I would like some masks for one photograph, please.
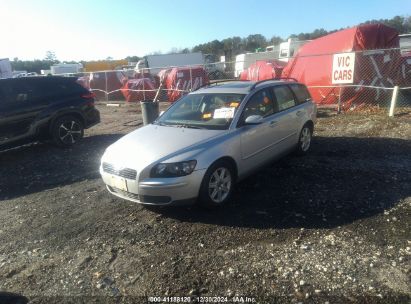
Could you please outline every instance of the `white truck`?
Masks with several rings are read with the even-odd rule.
[[[205,61],[204,60],[204,56],[200,51],[195,53],[185,53],[175,54],[153,55],[148,55],[143,58],[137,62],[135,69],[136,72],[142,72],[142,69],[149,69],[149,72],[154,75],[164,68],[171,67],[187,66],[198,65],[203,65]]]
[[[5,78],[12,78],[13,76],[11,64],[8,58],[3,58],[5,59],[0,59],[0,79]]]

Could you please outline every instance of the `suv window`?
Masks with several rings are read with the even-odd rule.
[[[73,81],[71,81],[64,79],[53,79],[45,78],[40,82],[39,83],[39,87],[41,87],[44,96],[65,96],[85,91],[85,89],[80,85]]]
[[[260,115],[264,117],[271,115],[275,112],[274,105],[273,100],[272,102],[272,97],[268,89],[263,89],[253,95],[247,103],[243,111],[242,120],[243,122],[248,117],[252,115]]]
[[[41,96],[41,90],[37,88],[34,84],[28,81],[10,81],[7,86],[3,86],[3,91],[7,102],[13,103],[18,102],[24,102],[36,100]]]
[[[286,85],[283,85],[279,86],[274,86],[273,89],[274,96],[275,96],[278,108],[278,111],[282,111],[290,108],[295,106],[296,102],[292,93],[290,89]]]
[[[306,86],[299,84],[292,84],[288,85],[290,86],[296,97],[299,104],[303,103],[311,99],[310,93],[306,87]]]
[[[0,103],[4,103],[6,98],[6,97],[1,86],[0,87]]]

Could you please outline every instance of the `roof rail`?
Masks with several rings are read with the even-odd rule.
[[[227,79],[225,80],[221,80],[207,83],[202,85],[198,87],[194,90],[192,91],[196,91],[202,88],[210,86],[220,84],[218,83],[235,82],[240,82],[244,81],[247,82],[250,80],[245,80],[231,79]]]
[[[288,77],[279,77],[277,78],[267,79],[259,81],[255,83],[254,84],[250,89],[250,91],[254,90],[256,86],[262,83],[270,81],[283,80],[292,80],[296,82],[298,82],[298,80],[294,78]]]

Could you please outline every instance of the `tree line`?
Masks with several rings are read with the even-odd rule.
[[[309,32],[290,35],[287,39],[283,39],[282,37],[275,35],[270,38],[267,38],[260,34],[253,34],[246,37],[240,37],[236,36],[219,40],[215,40],[205,43],[197,45],[192,48],[179,49],[175,48],[166,53],[179,53],[200,52],[214,56],[217,61],[219,56],[225,55],[227,61],[233,60],[236,55],[247,52],[254,52],[257,50],[261,50],[270,45],[277,45],[289,38],[296,38],[299,40],[310,40],[318,38],[339,30],[328,31],[322,28]],[[44,59],[42,60],[23,61],[16,58],[11,62],[13,70],[23,70],[29,72],[35,72],[40,73],[40,70],[47,70],[52,65],[60,62],[52,51],[48,51]],[[361,24],[367,24],[382,23],[396,29],[400,34],[407,33],[411,33],[411,16],[396,16],[390,19],[369,20]],[[138,56],[129,56],[123,59],[125,59],[131,62],[135,62],[142,58]],[[151,54],[161,54],[161,52],[155,52]],[[79,63],[85,63],[83,60]],[[64,62],[67,63],[75,63],[73,62]]]
[[[205,54],[212,54],[216,56],[224,55],[233,58],[233,56],[246,52],[254,52],[260,49],[264,49],[270,45],[276,45],[287,40],[289,38],[296,38],[299,40],[312,40],[332,33],[343,29],[343,28],[330,31],[320,28],[308,33],[291,34],[287,39],[277,36],[272,36],[270,39],[260,34],[256,34],[250,35],[244,38],[238,37],[232,37],[221,40],[215,40],[202,44],[197,45],[193,47],[192,51],[197,52],[201,52]],[[396,16],[391,19],[370,20],[361,24],[369,24],[382,23],[395,29],[401,34],[407,33],[411,33],[411,16]]]

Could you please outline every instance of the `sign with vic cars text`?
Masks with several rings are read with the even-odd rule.
[[[342,53],[338,54],[334,54],[333,57],[332,81],[332,84],[349,84],[353,83],[354,79],[355,56],[355,53]]]

